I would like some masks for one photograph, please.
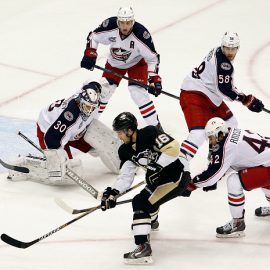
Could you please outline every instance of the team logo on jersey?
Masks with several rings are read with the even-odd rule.
[[[105,29],[107,27],[109,23],[109,19],[104,20],[102,23],[102,25]]]
[[[116,37],[109,37],[109,39],[108,37],[109,41],[114,42],[116,42]]]
[[[72,121],[74,118],[73,114],[69,111],[66,111],[64,114],[65,119],[69,120],[67,121]]]
[[[144,31],[143,36],[145,39],[149,39],[150,37],[150,33],[146,31]]]
[[[126,62],[130,56],[131,55],[131,51],[128,51],[124,49],[120,48],[111,48],[111,54],[113,58],[119,61],[121,61]]]
[[[212,145],[212,152],[216,152],[220,149],[220,145],[218,144],[214,145]]]
[[[158,158],[158,153],[154,152],[154,154],[151,150],[147,149],[145,151],[141,152],[138,153],[137,156],[132,156],[132,161],[140,166],[146,167],[150,162],[156,162]]]
[[[221,68],[227,71],[231,69],[231,65],[228,63],[224,62],[221,64]]]

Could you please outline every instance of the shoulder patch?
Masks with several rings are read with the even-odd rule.
[[[102,23],[102,25],[105,29],[109,24],[109,19],[104,20]]]
[[[222,64],[221,62],[221,67],[223,70],[227,70],[227,71],[231,69],[232,67],[229,63],[223,62]]]
[[[148,31],[144,31],[143,35],[144,39],[149,39],[151,35],[150,34]]]
[[[65,119],[69,120],[67,121],[72,121],[74,118],[73,114],[69,111],[66,111],[64,114]]]

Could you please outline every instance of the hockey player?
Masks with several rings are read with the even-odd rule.
[[[94,151],[99,153],[101,158],[106,166],[110,168],[113,172],[117,172],[119,168],[120,162],[117,156],[117,140],[120,144],[120,141],[113,138],[113,131],[109,129],[98,121],[98,110],[101,86],[98,82],[93,81],[85,83],[77,93],[66,99],[61,99],[42,109],[37,122],[37,135],[41,149],[44,150],[45,159],[30,156],[18,161],[17,164],[23,163],[30,166],[30,174],[20,174],[17,172],[10,171],[9,179],[15,180],[21,177],[49,184],[64,184],[73,183],[65,174],[66,165],[70,167],[81,175],[81,164],[80,160],[72,160],[72,155],[70,147],[75,148],[85,153],[90,152],[93,148],[92,144],[98,147],[102,144],[102,151]],[[109,145],[112,140],[114,145],[115,151],[111,150]],[[99,141],[101,137],[102,142]]]
[[[104,192],[101,202],[101,207],[104,211],[115,206],[118,195],[128,189],[131,185],[134,179],[136,167],[140,166],[146,169],[146,182],[147,184],[143,190],[133,198],[132,204],[133,208],[133,222],[132,227],[134,235],[135,243],[137,247],[134,251],[124,254],[124,261],[128,264],[146,264],[152,262],[152,252],[149,240],[149,235],[151,228],[151,221],[156,220],[160,205],[182,194],[191,179],[188,167],[188,161],[184,158],[179,158],[179,144],[172,137],[153,126],[148,126],[141,129],[137,129],[137,120],[134,115],[128,112],[125,112],[118,115],[113,122],[113,128],[117,133],[118,137],[125,143],[120,146],[118,153],[121,161],[120,174],[113,187],[107,187]]]
[[[146,84],[149,75],[149,82],[151,87],[149,93],[158,96],[162,91],[161,79],[158,74],[159,56],[156,51],[150,34],[144,26],[135,21],[132,7],[121,7],[118,12],[117,17],[111,17],[103,21],[100,26],[90,33],[87,38],[87,45],[81,63],[81,67],[86,69],[93,70],[97,57],[97,49],[99,44],[110,45],[110,51],[105,68],[113,71],[124,76],[126,72],[130,78],[134,79]],[[142,116],[148,125],[160,126],[157,113],[154,104],[146,90],[130,81],[128,87],[131,97],[138,107]],[[104,111],[110,98],[122,79],[110,73],[103,72],[101,83],[102,87],[101,100],[99,110],[100,114]]]
[[[233,79],[234,71],[233,62],[239,49],[240,45],[238,34],[234,32],[226,32],[222,38],[221,46],[211,50],[200,65],[193,70],[190,74],[185,77],[181,87],[180,100],[180,104],[184,114],[189,131],[189,135],[182,143],[180,151],[184,153],[189,160],[193,158],[199,148],[205,140],[204,128],[208,120],[214,117],[220,117],[231,127],[237,127],[237,121],[228,107],[223,101],[223,99],[240,102],[253,112],[261,112],[264,107],[263,103],[252,95],[246,95],[238,91],[234,85]]]
[[[212,147],[211,159],[207,170],[196,176],[193,181],[196,187],[208,187],[210,191],[215,189],[218,181],[226,174],[230,174],[227,179],[228,201],[231,214],[233,219],[223,226],[216,228],[217,237],[239,237],[244,236],[245,225],[244,216],[244,209],[245,199],[244,190],[249,191],[258,188],[262,188],[266,198],[270,203],[270,138],[259,135],[248,130],[244,130],[236,128],[229,129],[225,121],[220,118],[216,117],[208,121],[205,128],[205,133],[209,139],[209,143]],[[270,207],[261,207],[255,210],[255,214],[259,216],[270,215]]]

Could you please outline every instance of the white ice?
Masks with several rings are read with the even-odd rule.
[[[235,77],[238,88],[247,94],[251,93],[263,100],[266,108],[270,109],[270,98],[268,81],[270,59],[269,0],[207,0],[127,1],[123,0],[105,1],[83,0],[1,0],[0,5],[0,141],[0,157],[5,160],[13,158],[18,154],[37,153],[34,149],[15,134],[19,128],[35,141],[35,121],[41,108],[53,101],[70,95],[87,79],[97,80],[101,75],[100,71],[90,72],[79,67],[88,32],[93,29],[104,19],[115,14],[121,5],[133,4],[137,20],[147,26],[153,36],[156,48],[161,56],[160,74],[163,79],[163,89],[178,96],[182,78],[194,67],[198,66],[210,49],[219,45],[222,34],[227,30],[238,31],[241,41],[241,47],[234,64],[236,72]],[[262,192],[258,190],[246,193],[246,237],[241,239],[222,240],[215,238],[215,228],[224,224],[231,219],[227,203],[225,180],[221,180],[217,191],[206,193],[197,190],[190,198],[178,198],[163,206],[160,215],[160,231],[153,233],[151,240],[153,251],[154,264],[140,269],[229,269],[268,269],[270,245],[270,218],[259,219],[254,216],[254,209],[267,203]],[[135,267],[123,265],[122,254],[135,248],[130,228],[132,213],[131,205],[123,205],[107,212],[97,211],[25,250],[19,249],[0,243],[0,270],[45,270],[130,269]],[[2,169],[0,187],[0,233],[6,233],[20,240],[32,241],[74,218],[54,204],[53,197],[61,197],[76,208],[93,206],[99,203],[79,187],[52,187],[30,182],[11,182],[6,180],[6,171]],[[183,114],[177,100],[162,95],[154,100],[164,129],[180,141],[186,137],[187,130]],[[128,94],[127,83],[123,81],[100,119],[109,126],[116,114],[127,110],[137,114],[141,126],[145,125]],[[258,114],[250,112],[238,103],[228,103],[241,126],[269,136],[269,115],[264,112]],[[109,173],[100,161],[87,155],[80,154],[85,167],[87,181],[101,190],[114,182],[115,176]],[[206,144],[191,163],[193,176],[205,167]],[[98,64],[103,65],[109,48],[100,46]],[[135,181],[144,179],[141,172]]]

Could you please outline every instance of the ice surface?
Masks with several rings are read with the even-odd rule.
[[[0,138],[0,157],[5,160],[12,159],[17,155],[38,152],[15,134],[18,129],[35,141],[35,122],[42,107],[57,99],[71,95],[86,79],[98,79],[101,75],[100,71],[90,72],[79,68],[87,34],[105,18],[115,15],[119,6],[132,4],[138,21],[143,23],[153,34],[156,49],[161,55],[160,73],[165,91],[178,95],[182,79],[190,69],[199,64],[210,49],[218,45],[222,35],[226,30],[238,31],[241,41],[241,47],[234,64],[236,72],[235,77],[238,88],[247,94],[251,93],[263,100],[266,108],[270,109],[270,99],[268,79],[269,74],[270,52],[269,16],[270,2],[266,0],[251,1],[209,0],[126,1],[122,0],[107,1],[79,0],[12,0],[0,2]],[[215,228],[230,220],[226,191],[225,181],[221,181],[217,191],[205,193],[199,190],[189,198],[178,198],[163,206],[160,215],[160,231],[153,234],[151,239],[155,264],[140,269],[225,269],[232,268],[253,269],[268,269],[270,242],[269,230],[270,218],[259,219],[254,216],[254,209],[267,203],[261,191],[257,190],[246,194],[246,237],[242,239],[221,240],[215,238]],[[122,254],[135,248],[130,230],[132,215],[131,205],[123,205],[107,212],[97,211],[26,250],[15,249],[0,241],[0,270],[29,270],[122,269],[135,268],[122,263]],[[11,182],[6,180],[6,171],[1,167],[0,181],[0,233],[5,233],[24,241],[32,241],[73,218],[54,203],[53,198],[59,196],[75,207],[89,207],[98,203],[79,187],[53,187],[31,182]],[[178,101],[163,95],[154,99],[163,127],[181,142],[187,134],[187,128]],[[100,119],[109,126],[117,113],[128,110],[138,115],[140,126],[144,124],[126,89],[127,83],[123,81]],[[252,113],[238,103],[228,103],[238,120],[241,127],[252,129],[269,136],[269,115],[263,112],[259,114]],[[109,173],[99,160],[80,153],[86,172],[86,180],[100,190],[113,183],[115,176]],[[205,144],[191,163],[191,168],[193,176],[205,167],[206,148]],[[102,45],[99,50],[98,64],[104,65],[108,49]],[[136,181],[143,179],[143,175],[140,171]]]

